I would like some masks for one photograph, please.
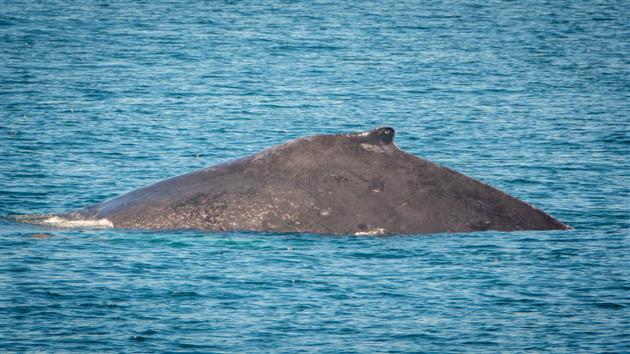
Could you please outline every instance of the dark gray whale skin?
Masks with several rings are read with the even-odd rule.
[[[570,228],[542,211],[499,190],[459,173],[402,151],[393,143],[394,129],[385,126],[365,133],[314,136],[297,139],[265,150],[255,155],[175,177],[138,189],[101,203],[64,215],[72,220],[94,220],[106,218],[117,228],[146,229],[193,229],[223,231],[236,230],[368,235],[389,234],[423,234],[447,232],[467,232],[487,230],[511,231],[520,230],[560,230]]]

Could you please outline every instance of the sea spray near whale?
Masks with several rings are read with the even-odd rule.
[[[194,229],[218,231],[234,230],[369,235],[394,234],[422,234],[448,232],[539,230],[569,229],[566,225],[540,210],[501,191],[464,175],[402,151],[394,143],[394,129],[385,127],[357,134],[322,135],[300,138],[265,150],[255,155],[171,178],[130,192],[117,197],[67,214],[35,218],[23,217],[22,221],[67,227],[110,227],[140,229]]]

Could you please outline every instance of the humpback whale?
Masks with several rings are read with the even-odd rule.
[[[219,231],[231,230],[366,235],[397,234],[423,234],[449,232],[540,230],[563,230],[569,227],[548,214],[497,189],[450,169],[402,151],[394,143],[395,130],[388,126],[366,132],[351,134],[319,135],[300,138],[265,150],[254,155],[167,179],[85,208],[47,219],[52,224],[62,219],[80,226],[92,221],[99,225],[136,229],[193,229]]]

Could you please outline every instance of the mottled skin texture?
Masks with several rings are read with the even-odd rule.
[[[380,128],[366,133],[337,135],[324,135],[302,138],[268,149],[249,157],[171,178],[67,215],[74,219],[107,219],[119,228],[162,229],[243,230],[289,232],[307,232],[327,234],[421,234],[445,232],[464,232],[486,230],[540,230],[567,229],[566,225],[532,206],[462,174],[409,154],[397,148],[393,142],[394,132],[392,128]]]

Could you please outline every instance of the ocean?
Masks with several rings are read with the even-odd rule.
[[[0,9],[0,352],[106,352],[397,353],[424,352],[630,352],[630,12],[626,1],[193,1],[1,1]],[[464,173],[533,204],[574,228],[568,231],[496,232],[375,237],[241,232],[216,233],[187,230],[157,232],[110,229],[55,229],[15,223],[9,215],[62,212],[90,205],[162,179],[245,156],[298,137],[316,134],[360,132],[382,126],[395,127],[399,148]]]

